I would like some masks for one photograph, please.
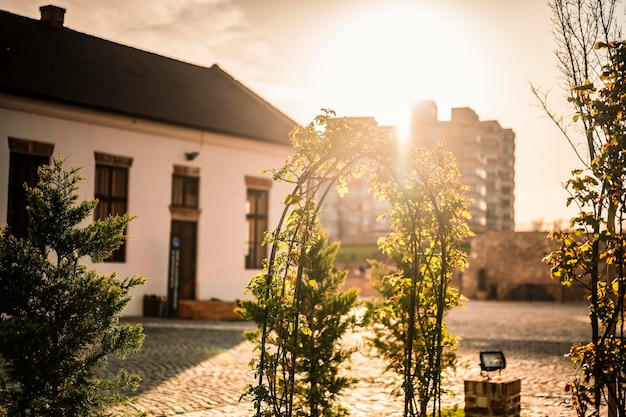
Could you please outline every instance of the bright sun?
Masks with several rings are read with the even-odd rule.
[[[388,7],[366,15],[355,15],[351,25],[332,37],[325,54],[320,57],[314,92],[341,116],[373,116],[381,124],[396,125],[401,132],[408,117],[411,103],[423,99],[433,99],[441,106],[451,106],[463,96],[470,80],[479,76],[473,72],[476,60],[473,56],[470,40],[458,32],[453,23],[417,5],[406,5],[402,7]]]

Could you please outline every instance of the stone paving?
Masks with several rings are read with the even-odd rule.
[[[444,406],[463,405],[463,380],[479,377],[479,351],[484,350],[504,350],[508,367],[502,371],[502,377],[516,377],[522,380],[522,416],[574,417],[575,413],[562,386],[573,376],[573,366],[564,356],[572,342],[586,340],[588,332],[587,311],[584,304],[487,302],[469,301],[466,309],[458,309],[450,313],[447,320],[451,333],[463,337],[458,353],[460,365],[455,373],[448,376],[447,385],[457,395],[444,397]],[[255,382],[247,364],[254,356],[251,345],[242,337],[242,330],[254,328],[250,323],[193,321],[147,318],[130,318],[125,320],[143,322],[147,339],[141,352],[128,358],[123,364],[126,369],[140,374],[144,378],[140,390],[135,394],[137,408],[148,412],[149,416],[180,416],[190,417],[213,416],[250,416],[254,413],[249,399],[239,400],[246,385]],[[399,379],[396,375],[384,372],[384,363],[378,356],[369,357],[361,334],[352,334],[349,340],[361,348],[352,358],[351,373],[360,379],[360,383],[341,398],[353,417],[391,417],[401,416],[403,400],[392,395],[392,391],[398,387]],[[111,370],[115,370],[119,363],[111,361]]]

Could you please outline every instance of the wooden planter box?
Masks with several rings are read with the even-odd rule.
[[[210,300],[179,300],[177,318],[194,319],[228,321],[233,321],[244,320],[239,316],[233,311],[239,306],[237,302]]]

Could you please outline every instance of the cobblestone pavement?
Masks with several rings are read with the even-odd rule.
[[[446,319],[451,333],[463,337],[458,353],[460,365],[456,373],[449,375],[445,385],[457,394],[444,397],[444,406],[463,405],[463,380],[479,377],[479,351],[484,350],[501,350],[506,354],[507,366],[501,377],[516,377],[522,380],[522,416],[535,417],[544,416],[557,417],[576,416],[562,387],[573,374],[573,366],[564,356],[573,341],[586,341],[588,332],[587,311],[583,304],[485,302],[469,301],[465,308],[452,311]],[[242,337],[242,330],[254,328],[250,323],[193,321],[147,318],[130,318],[125,320],[143,322],[146,338],[142,351],[123,362],[123,367],[144,377],[141,387],[136,394],[137,408],[148,412],[148,416],[251,416],[253,412],[250,400],[239,401],[246,385],[255,382],[247,364],[254,356],[251,345]],[[393,397],[391,392],[398,387],[399,377],[384,372],[384,363],[378,356],[369,357],[361,335],[355,334],[349,338],[361,348],[352,358],[351,373],[360,379],[360,383],[341,398],[354,417],[393,417],[402,415],[402,399]],[[111,370],[116,369],[119,363],[111,361]]]

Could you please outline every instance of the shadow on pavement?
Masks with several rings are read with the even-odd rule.
[[[242,331],[254,328],[249,323],[221,323],[160,319],[148,319],[140,318],[124,318],[122,322],[141,323],[144,327],[145,339],[141,351],[122,361],[109,357],[109,365],[106,372],[107,377],[115,375],[120,368],[138,374],[143,378],[139,388],[132,396],[137,396],[151,389],[214,356],[224,352],[245,341]]]
[[[535,357],[554,357],[559,359],[569,352],[572,343],[557,341],[533,340],[500,340],[482,339],[464,338],[459,345],[459,351],[466,352],[475,352],[477,359],[480,351],[502,351],[508,356],[522,357],[528,359]]]

